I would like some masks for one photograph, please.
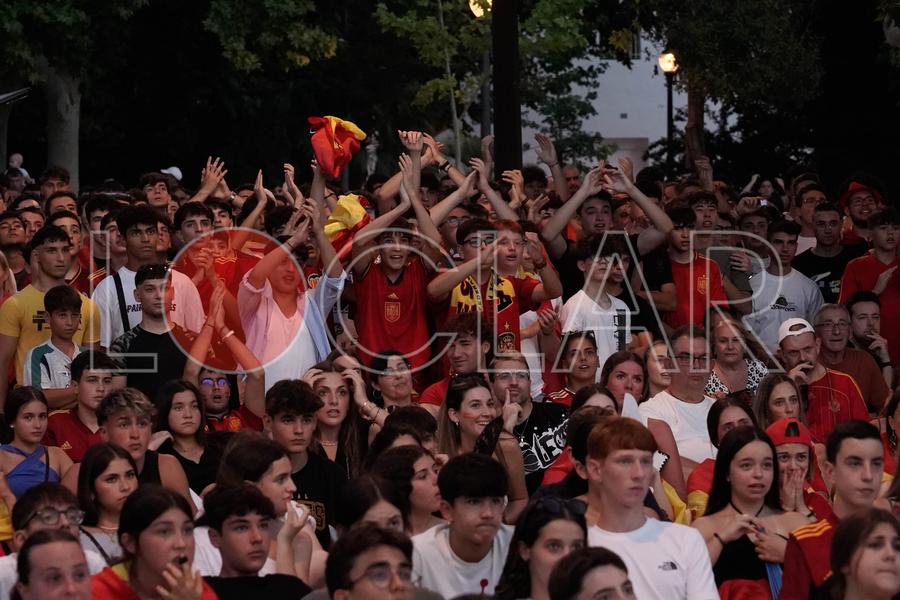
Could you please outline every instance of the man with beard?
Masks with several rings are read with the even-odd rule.
[[[851,228],[843,232],[843,244],[850,245],[871,241],[871,225],[868,224],[868,220],[882,210],[883,206],[881,192],[873,186],[865,182],[857,180],[851,180],[846,186],[840,197],[839,203],[845,214],[850,219]]]
[[[845,304],[850,316],[851,337],[849,345],[866,351],[872,356],[879,367],[886,383],[889,387],[893,387],[894,371],[888,350],[887,340],[880,335],[881,325],[881,304],[878,295],[868,290],[864,290],[854,293]]]
[[[494,397],[503,403],[504,428],[516,437],[523,454],[527,488],[530,496],[541,484],[545,471],[562,452],[565,446],[565,437],[568,412],[564,406],[551,402],[533,402],[530,391],[530,375],[527,362],[523,355],[515,353],[505,355],[492,361],[490,375]]]

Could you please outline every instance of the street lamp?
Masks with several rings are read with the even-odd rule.
[[[482,111],[481,120],[481,137],[483,138],[491,134],[491,62],[490,48],[489,47],[484,50],[481,60],[481,105]],[[469,5],[470,9],[476,18],[482,18],[491,8],[492,0],[469,0]]]
[[[668,51],[661,54],[658,60],[659,66],[665,75],[667,91],[667,103],[666,168],[668,176],[672,174],[673,162],[673,151],[672,147],[674,132],[673,105],[673,83],[675,75],[679,67],[676,57],[672,52]]]

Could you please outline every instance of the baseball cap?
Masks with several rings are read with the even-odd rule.
[[[179,181],[183,180],[182,179],[182,173],[180,169],[176,166],[171,166],[160,171],[161,173],[170,175]]]
[[[776,447],[784,444],[793,443],[802,444],[811,448],[813,447],[813,440],[810,430],[801,422],[795,418],[784,418],[774,422],[766,430],[766,432]]]
[[[785,338],[806,333],[815,333],[815,330],[809,322],[801,318],[792,318],[785,321],[779,326],[778,333],[778,343],[780,344]]]
[[[839,205],[843,208],[847,207],[850,197],[857,192],[870,192],[879,204],[882,199],[882,195],[880,191],[873,186],[857,181],[851,181],[846,190],[844,190],[839,199]]]

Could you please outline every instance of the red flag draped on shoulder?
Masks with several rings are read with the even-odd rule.
[[[360,149],[360,142],[366,138],[366,134],[353,123],[333,116],[309,117],[308,121],[311,125],[313,131],[311,139],[312,145],[317,162],[324,173],[333,178],[339,177],[342,170],[350,161],[353,154]]]

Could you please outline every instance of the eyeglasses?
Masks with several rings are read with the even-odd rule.
[[[512,380],[513,378],[518,379],[529,379],[530,375],[529,371],[525,370],[521,370],[519,371],[506,371],[497,373],[496,378],[501,381],[506,382]]]
[[[705,354],[697,356],[693,356],[689,354],[678,354],[675,356],[675,360],[683,364],[691,364],[698,366],[705,364],[709,359],[709,355]]]
[[[404,364],[399,366],[393,367],[384,367],[382,374],[384,376],[395,376],[405,374],[409,372],[410,368],[409,364]]]
[[[476,248],[493,243],[494,238],[490,236],[484,237],[475,237],[467,239],[462,244],[467,245],[473,248]]]
[[[383,589],[388,588],[394,575],[405,585],[409,585],[413,584],[413,570],[411,565],[407,564],[401,564],[395,570],[389,564],[377,564],[369,567],[360,578],[351,581],[351,588],[363,580],[367,580],[378,588]]]
[[[455,227],[469,220],[472,217],[466,216],[462,216],[460,217],[450,217],[444,220],[444,224],[446,224]]]
[[[82,510],[72,507],[61,510],[53,507],[45,507],[34,512],[26,521],[26,526],[32,519],[36,518],[43,524],[49,526],[55,526],[59,524],[60,517],[64,515],[69,523],[73,525],[81,525],[85,514]]]
[[[223,378],[214,379],[212,378],[205,378],[200,381],[202,386],[208,386],[213,387],[211,386],[225,387],[228,383],[227,379],[223,377]]]
[[[832,330],[836,329],[841,330],[845,330],[850,327],[850,323],[846,321],[843,320],[839,321],[827,321],[820,323],[815,326],[818,328],[823,328],[827,330]]]
[[[563,500],[553,496],[545,496],[540,498],[537,504],[537,508],[546,510],[554,515],[562,515],[565,510],[575,515],[585,515],[587,508],[587,504],[581,500],[575,499]]]

